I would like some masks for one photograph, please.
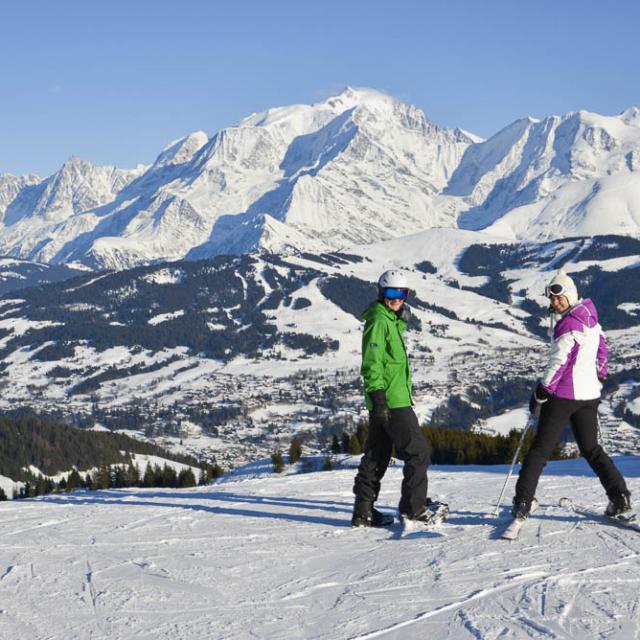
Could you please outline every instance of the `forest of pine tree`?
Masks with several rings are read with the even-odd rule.
[[[429,444],[431,463],[452,465],[465,464],[506,464],[510,463],[517,448],[522,433],[514,429],[506,436],[481,434],[455,429],[432,427],[422,427],[422,431]],[[358,455],[364,451],[368,428],[367,423],[361,423],[352,435],[344,431],[341,438],[334,434],[330,449],[333,454],[344,453]],[[534,430],[530,430],[526,437],[519,459],[521,461],[528,450],[534,437]],[[550,459],[554,460],[566,458],[559,444],[554,450]]]
[[[0,493],[0,499],[23,498],[63,491],[69,492],[79,489],[94,490],[137,486],[182,488],[194,486],[198,483],[191,468],[184,468],[178,472],[171,464],[157,465],[147,465],[145,473],[141,477],[140,470],[135,461],[136,454],[157,456],[200,469],[200,484],[205,484],[222,474],[222,469],[217,465],[199,462],[191,457],[172,454],[157,446],[139,441],[120,434],[82,430],[33,414],[14,417],[5,415],[0,417],[0,474],[23,484],[16,495],[7,496],[5,492]],[[56,483],[50,476],[69,471],[66,477]],[[95,469],[83,477],[77,469]],[[35,474],[28,470],[34,466],[43,474]]]

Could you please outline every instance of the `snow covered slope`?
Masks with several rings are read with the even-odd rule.
[[[584,111],[549,117],[539,121],[530,118],[514,122],[491,138],[468,149],[445,191],[445,195],[462,198],[469,207],[460,214],[459,224],[466,229],[487,229],[493,233],[530,241],[576,236],[589,236],[614,232],[638,235],[640,231],[640,121],[638,108],[632,108],[617,116],[608,117]]]
[[[604,507],[604,494],[583,461],[549,463],[539,487],[540,507],[514,544],[496,538],[505,521],[490,516],[507,467],[440,467],[430,471],[430,494],[451,502],[450,520],[434,532],[401,537],[398,525],[388,530],[355,530],[349,527],[354,470],[249,479],[240,477],[221,484],[190,490],[119,490],[76,494],[0,504],[0,577],[3,595],[0,616],[0,635],[4,638],[83,640],[87,638],[181,640],[196,638],[326,639],[415,638],[606,638],[626,640],[640,635],[638,557],[640,553],[639,533],[588,521],[555,506],[564,494],[594,506]],[[392,467],[383,482],[379,505],[392,514],[399,495],[401,469]],[[635,495],[640,493],[638,459],[617,459]]]
[[[0,257],[0,296],[10,292],[47,283],[65,280],[83,272],[63,265],[52,265],[9,257]]]
[[[459,229],[434,229],[388,241],[351,248],[348,253],[300,254],[283,257],[266,253],[152,265],[115,273],[87,274],[69,281],[0,296],[0,409],[27,404],[40,412],[54,409],[64,415],[93,415],[98,403],[104,424],[152,432],[157,437],[174,436],[178,421],[186,418],[203,428],[203,437],[188,444],[193,454],[213,457],[226,467],[267,454],[299,432],[321,447],[334,435],[353,431],[364,414],[359,373],[362,312],[376,295],[374,283],[384,269],[403,268],[413,292],[408,302],[413,314],[406,340],[412,363],[416,409],[421,422],[429,422],[437,411],[439,424],[460,429],[507,430],[523,425],[517,412],[491,421],[505,412],[526,407],[531,387],[548,353],[548,318],[543,291],[553,272],[561,266],[573,276],[582,295],[595,299],[611,351],[611,387],[606,389],[601,415],[604,438],[610,451],[625,453],[640,451],[640,389],[637,372],[640,368],[640,241],[629,237],[580,238],[536,244],[505,244],[500,238]]]

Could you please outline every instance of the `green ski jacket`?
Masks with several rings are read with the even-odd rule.
[[[399,318],[381,302],[375,301],[362,313],[365,321],[362,343],[362,360],[361,373],[363,377],[365,400],[368,410],[372,409],[369,392],[381,389],[385,390],[388,408],[409,407],[413,405],[411,394],[411,376],[403,336],[407,323]]]

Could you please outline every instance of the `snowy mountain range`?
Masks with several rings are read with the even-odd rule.
[[[493,233],[534,241],[571,236],[587,236],[614,233],[637,235],[640,228],[640,110],[632,107],[617,117],[607,117],[584,111],[546,118],[539,121],[529,118],[514,123],[486,141],[469,148],[445,190],[446,195],[462,198],[470,207],[462,212],[458,220],[460,227],[471,229],[488,229]]]
[[[392,238],[435,227],[490,228],[490,233],[512,239],[545,239],[609,233],[636,235],[640,230],[640,111],[634,107],[613,118],[582,111],[541,120],[519,119],[486,141],[459,129],[448,130],[432,124],[421,110],[377,91],[350,88],[318,104],[276,108],[250,116],[210,137],[198,131],[168,145],[151,166],[127,170],[97,166],[73,157],[50,178],[0,176],[0,254],[48,263],[119,269],[161,260],[195,259],[256,251],[325,251]]]

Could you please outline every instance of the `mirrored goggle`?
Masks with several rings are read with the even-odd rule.
[[[383,294],[384,298],[393,300],[400,299],[404,300],[408,297],[409,289],[403,288],[394,288],[388,287],[383,289]]]
[[[561,295],[565,293],[565,287],[561,284],[552,284],[545,287],[545,297],[549,297],[552,295],[556,296]]]

